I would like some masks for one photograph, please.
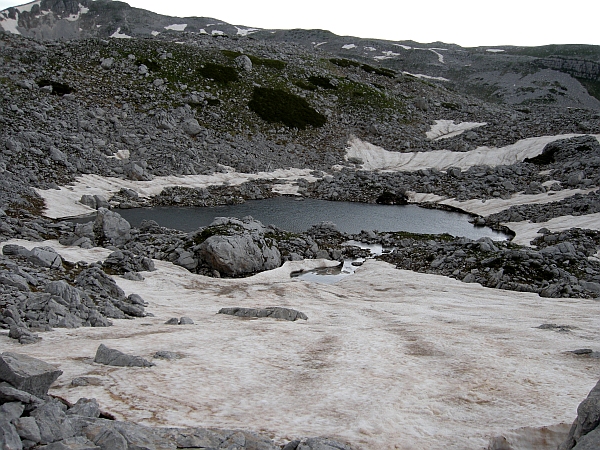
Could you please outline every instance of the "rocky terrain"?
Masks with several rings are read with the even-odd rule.
[[[293,262],[311,259],[344,260],[370,257],[368,250],[346,244],[350,239],[391,249],[378,258],[400,269],[449,277],[495,289],[534,293],[544,298],[600,298],[600,218],[600,146],[600,49],[593,46],[508,47],[463,49],[454,45],[379,41],[336,36],[321,30],[260,30],[206,18],[171,18],[110,1],[40,1],[0,12],[0,178],[0,242],[5,243],[0,258],[0,326],[20,344],[37,344],[52,328],[107,327],[115,320],[153,317],[146,299],[119,287],[120,279],[142,282],[158,260],[172,263],[193,273],[215,278],[243,278]],[[459,209],[470,213],[474,224],[511,232],[511,224],[535,224],[540,233],[526,246],[501,241],[368,230],[356,235],[342,233],[331,223],[317,224],[303,233],[293,233],[251,219],[222,218],[191,233],[167,229],[150,220],[134,228],[118,214],[118,210],[150,206],[209,206],[240,203],[279,195],[293,195],[327,200],[391,204],[415,202],[427,207]],[[47,408],[62,421],[74,414],[69,433],[36,440],[20,434],[26,449],[45,443],[50,448],[118,448],[98,441],[107,433],[119,434],[131,447],[139,430],[133,424],[106,425],[94,405],[92,415],[80,414],[78,407],[47,399],[45,390],[37,399],[20,392],[4,402],[6,414],[22,411],[8,422],[36,417],[35,408]],[[376,169],[347,150],[358,142],[425,162],[415,169]],[[215,448],[275,448],[256,434],[204,430],[193,433]],[[112,253],[96,262],[70,261],[46,244],[29,249],[9,240],[51,241],[83,249],[106,248]],[[228,312],[241,317],[305,317],[304,312],[230,306]],[[284,448],[348,448],[336,441],[293,441]],[[81,180],[98,180],[111,185],[100,194],[79,194]],[[156,448],[179,448],[186,432],[179,430]],[[518,150],[510,163],[494,159],[494,154],[512,146]],[[589,217],[590,229],[555,223]],[[485,154],[480,163],[459,164],[459,156]],[[528,139],[547,139],[537,152],[527,152]],[[86,223],[68,219],[86,212],[97,214]],[[78,214],[48,212],[62,203]],[[76,206],[66,196],[77,190]],[[6,437],[15,431],[1,422]]]

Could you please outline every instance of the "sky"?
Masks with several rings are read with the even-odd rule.
[[[395,41],[410,40],[426,43],[439,41],[467,46],[487,46],[512,45],[533,46],[551,44],[600,44],[600,34],[598,30],[598,18],[600,14],[600,0],[572,0],[568,2],[559,2],[555,0],[508,0],[498,1],[466,0],[390,1],[372,0],[363,2],[361,6],[349,1],[327,0],[305,0],[294,2],[287,2],[268,0],[232,0],[222,1],[186,0],[128,0],[129,5],[163,14],[180,17],[193,16],[211,17],[236,25],[264,28],[290,29],[294,28],[317,29],[327,29],[339,35],[386,39]],[[17,0],[0,0],[0,9],[25,3]]]

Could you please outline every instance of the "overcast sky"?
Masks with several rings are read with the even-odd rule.
[[[394,1],[366,0],[360,4],[349,1],[327,0],[304,0],[291,2],[266,0],[128,0],[129,5],[173,16],[199,16],[212,17],[232,24],[266,28],[312,28],[327,29],[337,34],[393,40],[413,40],[419,42],[430,42],[439,41],[467,46],[568,44],[575,43],[600,45],[599,19],[600,15],[600,0],[572,0],[568,1],[546,0],[504,0],[500,1],[480,0],[428,0]],[[0,0],[0,9],[25,3],[22,1]]]

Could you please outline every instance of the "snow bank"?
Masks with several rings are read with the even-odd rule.
[[[174,25],[165,26],[164,29],[169,30],[182,32],[183,31],[187,28],[188,24],[172,24]]]
[[[240,36],[247,36],[250,34],[252,34],[258,31],[260,31],[260,29],[256,28],[241,28],[237,26],[234,27],[237,29],[237,33],[236,34]]]
[[[505,52],[505,50],[501,49],[488,49],[485,51],[493,53],[498,53]]]
[[[120,27],[109,37],[113,38],[126,39],[131,39],[132,37],[126,34],[122,33],[121,32],[121,27]]]
[[[319,179],[311,175],[312,169],[279,169],[271,172],[260,172],[256,174],[239,173],[233,171],[225,173],[216,173],[212,175],[175,176],[157,177],[150,181],[134,181],[125,179],[104,177],[97,175],[84,175],[78,178],[76,182],[67,187],[62,187],[58,190],[37,190],[38,194],[45,199],[46,209],[44,215],[50,218],[59,218],[83,216],[91,214],[94,210],[80,203],[81,196],[85,194],[94,195],[100,195],[109,198],[123,187],[135,190],[142,198],[157,195],[166,187],[179,186],[194,188],[202,188],[217,185],[239,185],[248,181],[270,179],[279,180],[285,182],[274,186],[275,192],[297,194],[297,186],[292,185],[297,179],[301,178],[313,183]]]
[[[498,148],[492,148],[484,146],[468,152],[454,152],[446,150],[404,153],[392,152],[354,137],[348,142],[346,158],[356,157],[364,161],[362,168],[366,170],[399,171],[415,171],[420,169],[433,168],[445,170],[451,167],[457,167],[464,169],[478,165],[487,165],[491,166],[508,165],[539,155],[547,144],[557,140],[580,136],[580,134],[566,134],[562,135],[535,137],[521,140],[509,146]],[[600,135],[595,135],[596,138],[600,139]]]
[[[600,230],[600,213],[577,216],[568,215],[555,218],[545,222],[532,223],[528,221],[518,222],[502,223],[514,231],[516,235],[512,242],[521,245],[529,245],[532,240],[540,236],[537,232],[542,228],[546,228],[553,232],[558,232],[574,228],[590,229],[595,230]]]
[[[461,134],[468,130],[487,125],[487,122],[482,123],[472,122],[463,122],[455,124],[453,120],[436,120],[434,125],[432,125],[430,131],[426,132],[427,139],[436,141],[439,140],[453,137]]]
[[[446,78],[442,77],[431,76],[422,74],[414,74],[409,72],[403,71],[402,74],[412,76],[421,79],[426,79],[440,81],[449,82],[450,80]]]
[[[156,272],[144,273],[145,281],[135,282],[115,277],[127,294],[137,292],[150,304],[147,310],[156,316],[133,320],[116,320],[112,328],[59,329],[43,335],[41,343],[24,347],[0,333],[0,344],[4,351],[15,351],[46,360],[65,372],[50,392],[73,402],[82,397],[97,398],[102,407],[122,419],[158,426],[198,426],[258,430],[281,440],[299,436],[327,435],[350,441],[356,448],[387,449],[434,449],[465,450],[487,448],[490,436],[517,434],[522,427],[538,427],[573,422],[577,406],[598,379],[597,361],[566,353],[575,349],[600,347],[600,319],[595,301],[582,299],[545,299],[533,294],[494,290],[433,275],[398,270],[383,262],[367,261],[355,274],[334,285],[319,285],[288,278],[290,271],[319,261],[297,262],[244,280],[211,279],[192,274],[167,262],[156,261]],[[100,343],[149,359],[158,350],[177,351],[184,358],[171,361],[155,360],[157,366],[146,369],[106,367],[89,362]],[[308,314],[308,321],[247,320],[215,314],[223,306],[263,307],[276,305],[294,308]],[[51,245],[69,260],[97,261],[108,252],[103,249],[64,248],[56,243],[15,242],[26,246]],[[71,387],[72,378],[86,375],[101,380],[100,386]],[[197,324],[190,326],[164,326],[167,318],[190,316]],[[577,327],[566,334],[537,328],[546,322]],[[528,447],[542,450],[555,447],[535,441]]]
[[[353,49],[357,47],[355,44],[347,44],[342,46],[343,49]]]

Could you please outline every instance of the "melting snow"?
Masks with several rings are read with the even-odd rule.
[[[438,56],[438,59],[440,63],[445,64],[444,60],[444,56],[434,49],[428,49],[432,52]],[[441,49],[439,50],[443,50],[445,49]]]
[[[326,40],[325,42],[315,43],[317,42],[312,42],[312,45],[315,47],[313,48],[318,48],[318,47],[327,43]]]
[[[260,31],[260,29],[256,28],[242,28],[235,26],[235,27],[237,30],[237,35],[244,36]]]
[[[406,50],[410,50],[413,48],[410,46],[399,44],[394,44],[392,45],[400,47]]]
[[[363,160],[362,169],[367,170],[400,171],[412,171],[429,168],[436,168],[440,170],[445,170],[451,167],[457,167],[464,169],[477,165],[511,165],[522,160],[539,155],[547,144],[557,140],[580,136],[580,134],[564,134],[564,135],[536,137],[520,140],[514,144],[499,148],[492,148],[485,146],[466,152],[454,152],[447,150],[439,150],[427,152],[414,152],[406,153],[392,152],[354,137],[348,143],[346,158],[356,157]],[[595,135],[596,138],[600,139],[600,135]]]
[[[18,30],[17,28],[18,24],[18,19],[3,18],[0,22],[0,24],[1,25],[4,31],[9,32],[13,34],[21,34]]]
[[[553,232],[560,232],[575,227],[585,229],[600,230],[600,213],[577,216],[568,215],[555,218],[545,222],[532,223],[528,221],[518,222],[502,223],[517,233],[512,242],[521,245],[529,245],[532,240],[539,236],[538,231],[542,228],[546,228]]]
[[[501,49],[488,49],[486,50],[487,52],[496,53],[505,52],[505,50]]]
[[[426,133],[427,139],[435,141],[453,137],[461,134],[465,131],[486,125],[488,123],[464,122],[455,124],[453,120],[436,120],[434,125],[431,126],[431,130]]]
[[[377,50],[376,48],[372,47],[364,47],[365,50],[372,52]]]
[[[414,74],[409,72],[403,71],[402,73],[406,75],[412,76],[421,79],[427,79],[441,81],[449,82],[450,80],[446,78],[442,77],[438,77],[421,74]]]
[[[212,35],[215,36],[215,35],[220,36],[224,35],[226,34],[222,31],[218,30],[212,30]]]
[[[164,28],[167,30],[179,31],[181,32],[185,30],[188,25],[189,24],[172,24],[174,25],[165,26]]]
[[[327,435],[351,442],[357,448],[478,450],[487,447],[490,437],[502,434],[513,440],[525,432],[520,427],[530,426],[529,439],[535,439],[537,427],[572,423],[578,405],[598,379],[598,360],[576,357],[567,352],[579,348],[600,347],[600,319],[595,301],[583,299],[546,299],[533,294],[489,289],[440,276],[398,270],[383,262],[368,261],[352,275],[334,285],[320,285],[289,278],[291,271],[327,264],[321,261],[300,261],[249,278],[232,280],[205,278],[163,261],[155,261],[157,271],[144,273],[145,281],[136,282],[114,277],[127,294],[138,293],[149,303],[148,311],[156,316],[133,320],[115,320],[111,328],[58,329],[44,334],[42,342],[24,347],[2,333],[0,339],[3,351],[15,351],[43,359],[65,371],[49,392],[73,402],[82,397],[97,398],[101,406],[118,417],[154,426],[197,426],[260,430],[282,442],[293,437]],[[184,358],[172,361],[153,360],[157,366],[145,369],[108,367],[89,362],[100,343],[150,359],[159,350],[178,351]],[[294,308],[308,314],[308,321],[248,320],[215,314],[223,306],[267,307],[276,305]],[[51,245],[68,260],[95,262],[109,255],[108,249],[66,248],[55,242],[14,241],[26,247]],[[69,382],[78,376],[91,376],[101,380],[101,385],[73,388]],[[198,325],[184,326],[163,325],[168,318],[190,316]],[[547,323],[575,326],[568,334],[536,328]],[[555,449],[557,444],[544,442],[542,431],[529,448]],[[568,432],[567,424],[558,430]]]
[[[238,173],[239,172],[218,173],[211,175],[202,175],[157,177],[150,181],[135,181],[117,178],[102,177],[97,175],[85,175],[81,177],[72,185],[56,190],[40,190],[36,191],[44,198],[47,207],[44,215],[50,218],[85,216],[94,211],[78,202],[83,194],[100,195],[108,198],[124,187],[132,189],[145,197],[159,194],[165,187],[174,186],[181,186],[193,188],[207,187],[213,185],[238,185],[250,180],[269,179],[275,179],[286,182],[274,186],[275,192],[297,194],[297,186],[292,185],[296,180],[301,178],[313,183],[317,178],[311,175],[311,169],[279,169],[272,172],[260,172],[256,174]]]
[[[342,46],[343,49],[353,49],[357,47],[355,44],[347,44]]]
[[[109,37],[114,38],[124,39],[128,39],[132,38],[131,36],[121,33],[121,27],[120,27]]]

